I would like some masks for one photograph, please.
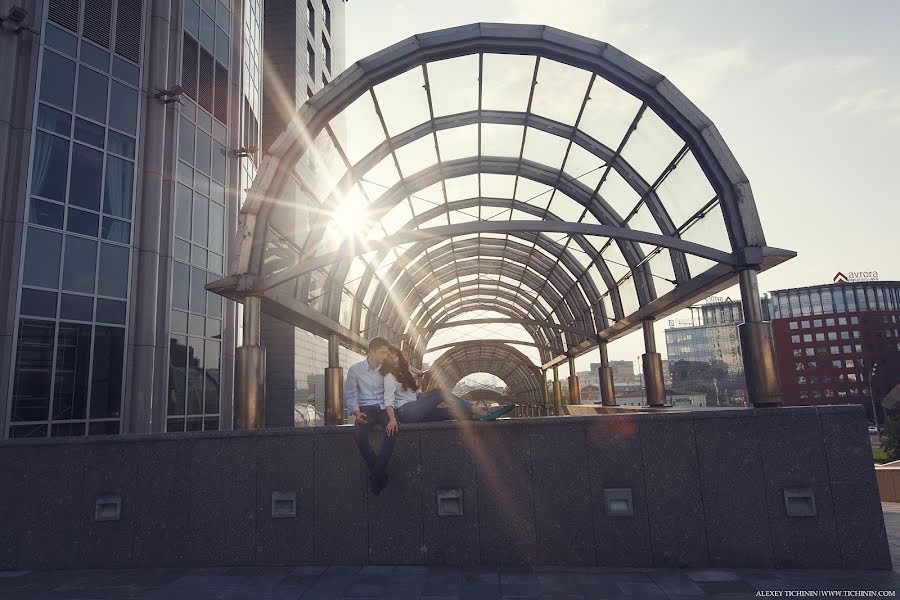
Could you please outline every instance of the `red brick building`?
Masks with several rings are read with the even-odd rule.
[[[880,401],[900,380],[900,282],[866,282],[862,283],[845,283],[772,291],[769,307],[773,325],[777,357],[783,384],[785,405],[806,405],[860,403],[864,405],[871,421],[872,407],[869,392],[870,386],[878,406],[880,423],[884,422]]]

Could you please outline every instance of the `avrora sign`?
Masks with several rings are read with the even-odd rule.
[[[843,283],[866,282],[878,281],[878,275],[877,271],[861,271],[855,272],[849,271],[846,275],[842,272],[838,271],[833,278],[833,283]]]

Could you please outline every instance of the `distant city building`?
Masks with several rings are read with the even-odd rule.
[[[724,300],[691,308],[691,321],[684,323],[673,323],[674,326],[665,330],[666,345],[672,390],[677,393],[705,393],[710,405],[738,405],[747,396],[738,326],[743,321],[741,301]]]
[[[781,290],[770,293],[776,351],[784,392],[783,401],[785,405],[862,403],[872,419],[872,405],[869,389],[870,385],[878,407],[879,421],[883,423],[883,412],[879,402],[900,380],[900,282],[868,282],[864,283],[842,283]]]

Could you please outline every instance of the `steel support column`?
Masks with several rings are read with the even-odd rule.
[[[546,370],[538,367],[539,372],[540,370],[541,392],[543,412],[546,413],[549,406],[549,400],[547,386]]]
[[[749,397],[754,406],[780,406],[782,402],[782,389],[780,377],[775,361],[775,349],[771,323],[763,320],[762,309],[759,293],[756,270],[746,269],[739,272],[739,282],[745,323],[739,325],[739,330],[745,374]]]
[[[331,335],[328,339],[328,366],[325,371],[325,425],[339,425],[343,423],[344,408],[343,403],[343,370],[340,365],[339,352],[339,336]]]
[[[656,350],[655,335],[653,327],[654,321],[646,318],[642,323],[645,347],[645,352],[642,356],[642,361],[648,405],[652,407],[661,407],[665,405],[665,391],[662,367],[661,356]]]
[[[615,395],[614,379],[612,369],[609,365],[608,352],[608,342],[600,341],[599,346],[601,361],[599,369],[599,380],[602,404],[604,406],[617,406]]]
[[[562,409],[561,386],[559,376],[558,366],[554,365],[553,370],[554,381],[553,382],[553,395],[554,413],[558,416],[562,415]]]
[[[237,429],[255,429],[265,427],[266,355],[265,348],[261,345],[260,324],[260,297],[248,296],[243,300],[243,343],[236,351],[236,370],[235,374],[238,406],[237,417]]]
[[[568,379],[569,399],[568,404],[573,405],[577,405],[581,404],[580,387],[578,378],[576,372],[575,359],[572,355],[568,359],[569,369],[570,373]]]

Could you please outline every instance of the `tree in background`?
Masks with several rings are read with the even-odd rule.
[[[900,460],[900,416],[888,417],[885,428],[882,434],[882,448],[890,460]]]

